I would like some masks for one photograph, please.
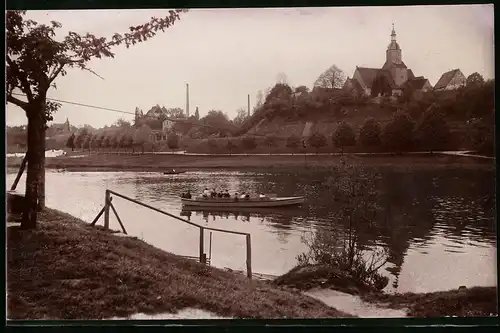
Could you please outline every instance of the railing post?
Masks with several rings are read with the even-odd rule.
[[[104,227],[105,229],[109,229],[109,213],[111,197],[109,190],[106,190],[105,195],[105,202],[104,221]]]
[[[200,227],[200,232],[199,249],[199,258],[201,263],[204,263],[204,228],[202,227]]]
[[[252,278],[251,251],[251,236],[252,235],[248,234],[246,236],[246,249],[247,251],[246,256],[247,274],[248,278]]]

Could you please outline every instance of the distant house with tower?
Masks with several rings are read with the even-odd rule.
[[[347,78],[343,88],[366,95],[386,95],[397,96],[401,95],[405,87],[410,87],[418,91],[425,91],[433,88],[430,83],[425,77],[421,76],[416,77],[411,69],[409,69],[402,59],[402,50],[396,39],[396,33],[393,25],[390,44],[388,46],[386,52],[386,60],[384,64],[381,68],[370,68],[357,66],[352,76]],[[379,90],[375,92],[371,90],[374,88]],[[385,88],[380,90],[380,86]],[[376,84],[379,87],[375,88]]]

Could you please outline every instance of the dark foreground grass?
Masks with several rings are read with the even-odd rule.
[[[135,238],[119,237],[99,228],[93,228],[72,216],[47,208],[40,216],[38,230],[27,231],[15,226],[8,227],[7,238],[7,310],[9,319],[97,319],[128,316],[139,312],[151,314],[176,311],[189,306],[210,311],[219,315],[237,318],[325,318],[349,316],[314,299],[286,289],[281,289],[261,281],[252,281],[240,275],[209,267],[163,251]]]
[[[474,287],[467,289],[453,290],[418,294],[414,293],[394,294],[367,294],[361,296],[363,300],[375,303],[382,303],[387,307],[399,309],[404,308],[408,309],[408,316],[413,317],[442,317],[447,316],[470,317],[498,316],[498,296],[496,287]]]

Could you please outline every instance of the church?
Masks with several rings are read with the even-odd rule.
[[[357,66],[352,78],[348,77],[343,88],[370,96],[388,95],[393,96],[397,96],[401,95],[405,86],[410,87],[415,91],[425,91],[433,88],[428,80],[422,76],[417,77],[413,74],[412,70],[408,68],[402,59],[402,51],[396,40],[396,34],[393,23],[390,43],[387,48],[386,53],[386,60],[382,68],[369,68]]]

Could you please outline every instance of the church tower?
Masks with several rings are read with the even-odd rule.
[[[401,64],[402,62],[402,52],[400,47],[396,40],[396,33],[394,27],[394,23],[392,26],[391,41],[386,51],[386,64]]]

